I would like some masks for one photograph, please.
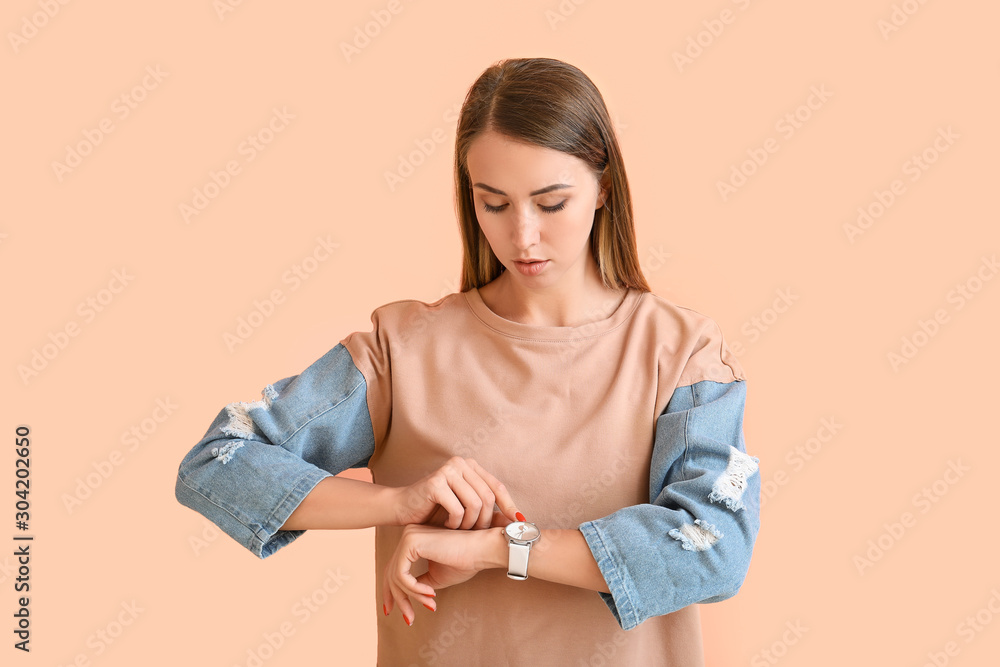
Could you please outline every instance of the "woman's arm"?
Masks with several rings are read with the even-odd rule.
[[[553,582],[606,593],[611,592],[581,531],[577,529],[540,529],[541,537],[531,548],[528,563],[528,576]],[[509,546],[501,528],[482,532],[493,533],[483,546],[486,552],[484,559],[490,568],[508,568]]]
[[[373,428],[368,410],[366,382],[344,346],[339,343],[298,375],[285,378],[265,387],[260,401],[230,403],[220,411],[200,441],[181,459],[174,490],[178,502],[200,513],[259,558],[266,558],[304,534],[302,530],[280,530],[291,514],[316,487],[344,470],[367,466],[374,451]],[[316,497],[321,500],[328,485]]]
[[[395,488],[343,477],[327,477],[319,482],[291,514],[280,529],[285,531],[323,529],[359,529],[382,525],[398,525],[395,509]]]
[[[384,614],[389,615],[397,605],[409,626],[414,621],[413,602],[418,602],[436,611],[435,590],[462,583],[484,569],[507,568],[509,547],[501,527],[495,526],[489,529],[461,530],[415,524],[404,525],[401,538],[386,567],[382,593]],[[531,550],[528,567],[529,576],[609,594],[609,590],[581,532],[576,529],[541,529],[542,537]],[[427,559],[428,571],[415,578],[409,569],[420,558]]]

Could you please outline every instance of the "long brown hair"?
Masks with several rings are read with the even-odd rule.
[[[606,105],[598,89],[583,72],[568,63],[548,58],[503,59],[487,68],[468,91],[458,121],[455,156],[456,207],[462,236],[463,252],[461,292],[485,285],[501,274],[503,266],[493,252],[478,223],[467,164],[468,151],[474,139],[484,132],[493,131],[514,140],[564,152],[583,160],[598,178],[607,178],[609,187],[605,205],[596,211],[589,244],[607,288],[629,287],[651,291],[640,268],[636,246],[632,204],[623,160]]]

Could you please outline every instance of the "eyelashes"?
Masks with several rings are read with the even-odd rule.
[[[558,205],[551,207],[540,206],[540,208],[547,213],[555,213],[564,209],[567,200],[565,200]],[[489,213],[499,213],[507,207],[507,203],[497,207],[491,206],[485,202],[483,202],[484,210]]]

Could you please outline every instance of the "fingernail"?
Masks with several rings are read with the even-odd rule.
[[[383,608],[384,614],[387,616],[389,614],[386,604],[383,604]]]
[[[436,597],[436,593],[432,592],[426,594],[431,597]]]
[[[432,607],[426,604],[424,604],[425,607],[432,611],[434,611],[436,610]]]
[[[404,614],[403,616],[404,620],[409,627],[410,625],[411,627],[412,623]]]
[[[525,521],[525,518],[523,514],[519,512],[516,512],[515,517],[520,521]]]

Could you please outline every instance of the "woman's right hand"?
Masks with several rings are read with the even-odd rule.
[[[438,469],[409,486],[398,487],[395,502],[395,508],[398,525],[415,524],[433,524],[450,528],[473,529],[484,529],[522,519],[505,485],[479,465],[474,459],[454,456]],[[500,509],[499,515],[494,517],[494,502]]]

